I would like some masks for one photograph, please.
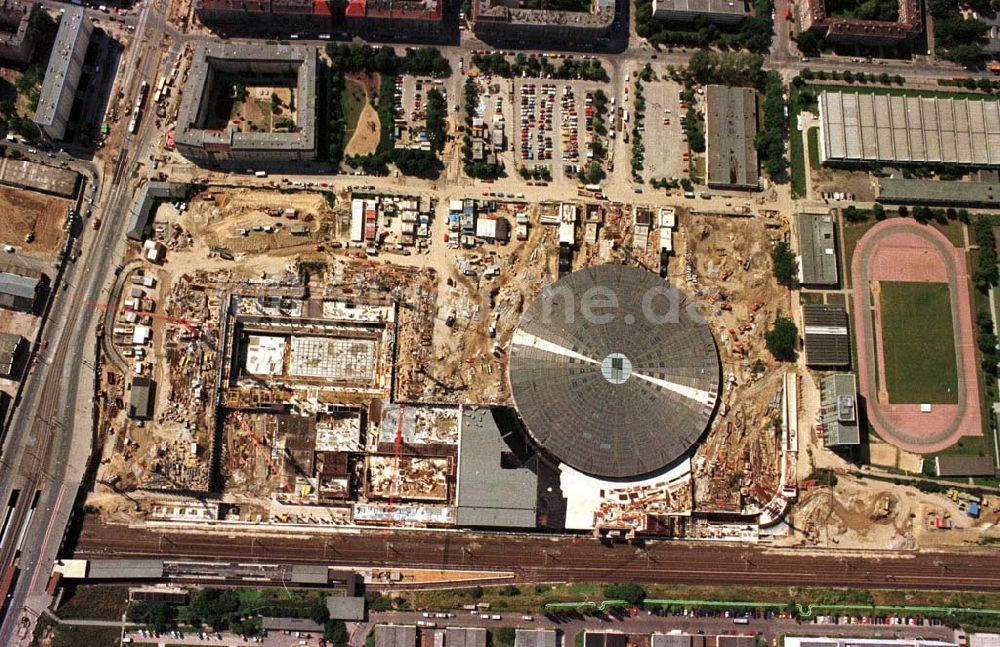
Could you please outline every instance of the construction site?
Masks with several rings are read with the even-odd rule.
[[[778,215],[749,219],[588,200],[531,204],[517,198],[483,197],[437,202],[424,196],[381,195],[363,187],[337,195],[314,187],[292,193],[208,185],[188,200],[159,205],[146,241],[121,268],[112,301],[101,305],[104,360],[101,406],[104,452],[92,503],[108,514],[160,523],[236,521],[277,524],[546,527],[631,535],[734,536],[698,515],[722,515],[738,534],[767,511],[793,476],[785,473],[789,445],[782,435],[787,383],[764,348],[762,335],[787,297],[772,281],[769,254],[788,226]],[[707,354],[703,377],[676,375],[687,388],[646,419],[692,415],[690,429],[660,453],[640,452],[613,467],[598,468],[592,459],[554,445],[516,389],[521,380],[512,363],[526,342],[525,316],[557,280],[620,267],[636,274],[636,280],[654,289],[667,277],[701,332],[698,346],[685,341],[670,355],[622,366],[647,353],[639,347],[612,352],[623,383],[642,389],[643,376],[667,371],[694,347]],[[544,362],[558,361],[559,351],[548,349]],[[606,476],[627,476],[626,481],[610,485]],[[663,333],[681,340],[693,333]]]

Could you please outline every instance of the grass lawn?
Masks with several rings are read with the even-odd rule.
[[[842,247],[844,254],[844,261],[841,265],[841,275],[842,284],[847,287],[851,287],[851,274],[850,269],[852,266],[853,255],[858,242],[864,235],[870,229],[878,222],[873,219],[857,223],[843,222],[843,236]]]
[[[60,607],[56,610],[56,614],[63,619],[101,620],[120,620],[125,610],[128,591],[127,587],[119,586],[86,585],[74,585],[66,588]]]
[[[809,128],[807,132],[809,151],[809,163],[811,169],[816,169],[820,167],[819,145],[818,136],[818,128]]]
[[[341,105],[345,121],[345,143],[350,141],[357,126],[362,111],[366,102],[366,94],[365,89],[360,83],[346,78],[344,90],[341,96]]]
[[[846,295],[842,293],[829,292],[825,294],[826,298],[826,304],[831,305],[838,305],[845,306],[847,301]]]
[[[120,647],[121,630],[115,627],[81,626],[59,625],[44,615],[39,618],[31,647],[81,647]]]
[[[799,299],[801,304],[806,305],[808,304],[813,305],[820,305],[824,303],[824,296],[822,292],[800,291]]]
[[[931,225],[946,236],[951,243],[957,248],[964,248],[965,242],[963,231],[964,224],[956,219],[945,223],[940,223],[932,220]]]
[[[880,308],[882,320],[883,355],[885,364],[886,389],[891,403],[925,403],[952,404],[957,402],[957,369],[949,290],[946,283],[880,282]]]
[[[789,159],[790,167],[789,171],[793,197],[804,197],[806,192],[806,182],[805,155],[800,131],[796,129],[797,120],[800,109],[799,102],[799,88],[794,84],[790,86],[789,101],[790,112],[789,117],[789,142],[790,150]]]

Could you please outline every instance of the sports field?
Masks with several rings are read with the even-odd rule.
[[[957,366],[949,287],[944,283],[881,281],[879,303],[886,388],[891,403],[930,404],[957,404]]]

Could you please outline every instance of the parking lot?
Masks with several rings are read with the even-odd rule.
[[[419,144],[425,140],[426,122],[427,94],[432,88],[441,92],[445,99],[446,105],[450,105],[448,93],[443,83],[439,80],[421,77],[403,76],[396,79],[395,104],[397,124],[400,128],[397,139],[399,143],[406,146]]]
[[[514,83],[516,92],[513,108],[514,125],[512,146],[515,168],[519,168],[522,164],[530,168],[540,164],[548,169],[554,182],[573,184],[578,182],[576,173],[581,164],[586,162],[586,144],[589,140],[586,124],[586,97],[601,85],[593,82],[528,79],[516,79]]]
[[[682,119],[687,109],[682,103],[679,93],[684,89],[681,85],[667,81],[655,81],[643,84],[643,91],[646,102],[645,114],[642,125],[642,139],[645,146],[644,168],[641,175],[646,183],[655,178],[682,178],[688,175],[689,162],[684,158],[689,149],[682,125]],[[630,131],[632,124],[625,124]]]

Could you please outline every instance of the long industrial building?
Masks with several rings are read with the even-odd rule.
[[[83,7],[66,6],[60,21],[41,89],[34,121],[50,138],[59,140],[64,138],[79,81],[82,74],[85,56],[93,30],[92,22],[86,18]]]
[[[889,96],[862,92],[823,92],[819,99],[820,123],[820,156],[823,163],[840,164],[875,162],[898,163],[941,163],[983,167],[1000,167],[1000,102],[993,100]]]
[[[707,90],[706,132],[707,181],[711,188],[746,189],[758,189],[758,161],[755,143],[757,130],[756,93],[753,88],[712,85]]]

